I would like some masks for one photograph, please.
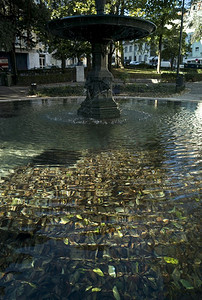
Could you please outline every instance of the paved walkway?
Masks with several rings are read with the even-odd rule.
[[[202,101],[202,82],[197,82],[189,83],[190,82],[186,83],[186,87],[185,91],[181,94],[177,96],[177,99],[182,100],[189,100]]]
[[[173,95],[174,96],[159,98],[161,97],[155,97],[155,98],[160,100],[161,99],[177,100],[186,101],[186,100],[191,101],[202,101],[202,82],[196,82],[192,83],[186,83],[186,88],[182,93]],[[28,95],[29,87],[24,87],[14,86],[8,87],[4,86],[0,86],[0,101],[24,100],[32,98]],[[65,85],[63,84],[54,84],[50,85],[42,85],[45,86],[52,86]],[[152,97],[136,97],[139,99],[141,98],[146,99],[152,99]],[[70,84],[72,83],[67,83]]]

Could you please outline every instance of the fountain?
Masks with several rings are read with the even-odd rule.
[[[152,22],[139,18],[124,16],[104,14],[104,7],[107,0],[96,0],[96,5],[97,15],[82,15],[66,17],[61,19],[52,20],[49,24],[49,29],[51,33],[62,38],[73,40],[88,41],[92,44],[92,68],[87,77],[86,84],[87,94],[86,98],[78,110],[78,114],[87,117],[98,119],[107,119],[118,118],[120,115],[120,111],[112,95],[112,85],[113,77],[107,67],[107,47],[111,41],[131,40],[145,37],[153,32],[156,27]]]
[[[96,38],[96,34],[93,30],[93,21],[100,36],[105,31],[106,42],[99,37],[93,44],[94,66],[87,79],[88,95],[82,106],[79,98],[55,99],[32,98],[28,101],[0,101],[0,250],[0,299],[30,299],[66,299],[70,300],[113,299],[200,299],[201,291],[200,219],[201,177],[201,150],[199,142],[202,138],[201,123],[201,101],[174,101],[170,99],[137,99],[126,97],[118,102],[122,114],[119,119],[109,120],[100,120],[84,118],[77,115],[78,107],[80,115],[95,118],[113,117],[121,115],[111,94],[112,76],[106,68],[105,53],[110,36],[133,36],[135,23],[141,23],[136,32],[141,36],[149,31],[142,29],[148,22],[130,18],[103,15],[103,2],[97,2],[98,15],[70,17],[59,21],[62,35],[76,36],[75,32],[82,37]],[[133,24],[126,29],[126,20]],[[113,23],[117,31],[111,29]],[[109,89],[105,92],[104,83]],[[75,23],[70,34],[72,22]],[[66,22],[70,22],[68,31]]]

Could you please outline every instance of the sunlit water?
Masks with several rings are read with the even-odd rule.
[[[122,111],[121,119],[112,121],[104,121],[86,120],[77,116],[76,112],[80,101],[72,100],[66,101],[38,101],[0,103],[0,235],[0,298],[5,299],[162,299],[200,299],[201,278],[200,269],[201,262],[200,245],[201,150],[202,146],[202,103],[188,102],[120,100],[119,104]]]

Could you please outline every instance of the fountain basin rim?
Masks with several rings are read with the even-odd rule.
[[[156,100],[160,102],[166,101],[167,102],[178,102],[197,103],[202,103],[202,100],[196,99],[189,99],[183,98],[185,99],[180,99],[172,97],[147,97],[123,95],[117,95],[112,97],[116,100],[121,99],[131,99],[141,101],[139,100],[146,101],[154,101]],[[1,103],[7,103],[20,102],[24,102],[31,101],[29,102],[39,101],[52,100],[52,101],[63,100],[75,100],[82,101],[87,97],[83,96],[58,96],[52,97],[49,96],[45,97],[36,97],[32,98],[32,97],[8,99],[1,99],[0,104],[1,106]]]
[[[96,40],[112,40],[116,41],[121,40],[127,40],[138,39],[149,35],[153,33],[156,29],[156,25],[150,21],[140,18],[136,17],[113,15],[78,15],[74,16],[69,16],[64,18],[51,20],[48,24],[49,31],[54,35],[64,38],[72,40],[79,40],[88,41],[92,42]]]

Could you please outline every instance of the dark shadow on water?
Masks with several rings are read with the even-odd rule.
[[[55,149],[48,149],[50,150],[46,150],[42,153],[33,158],[31,164],[36,165],[45,166],[43,165],[54,166],[69,166],[75,164],[80,157],[80,153],[78,151],[74,151]]]

